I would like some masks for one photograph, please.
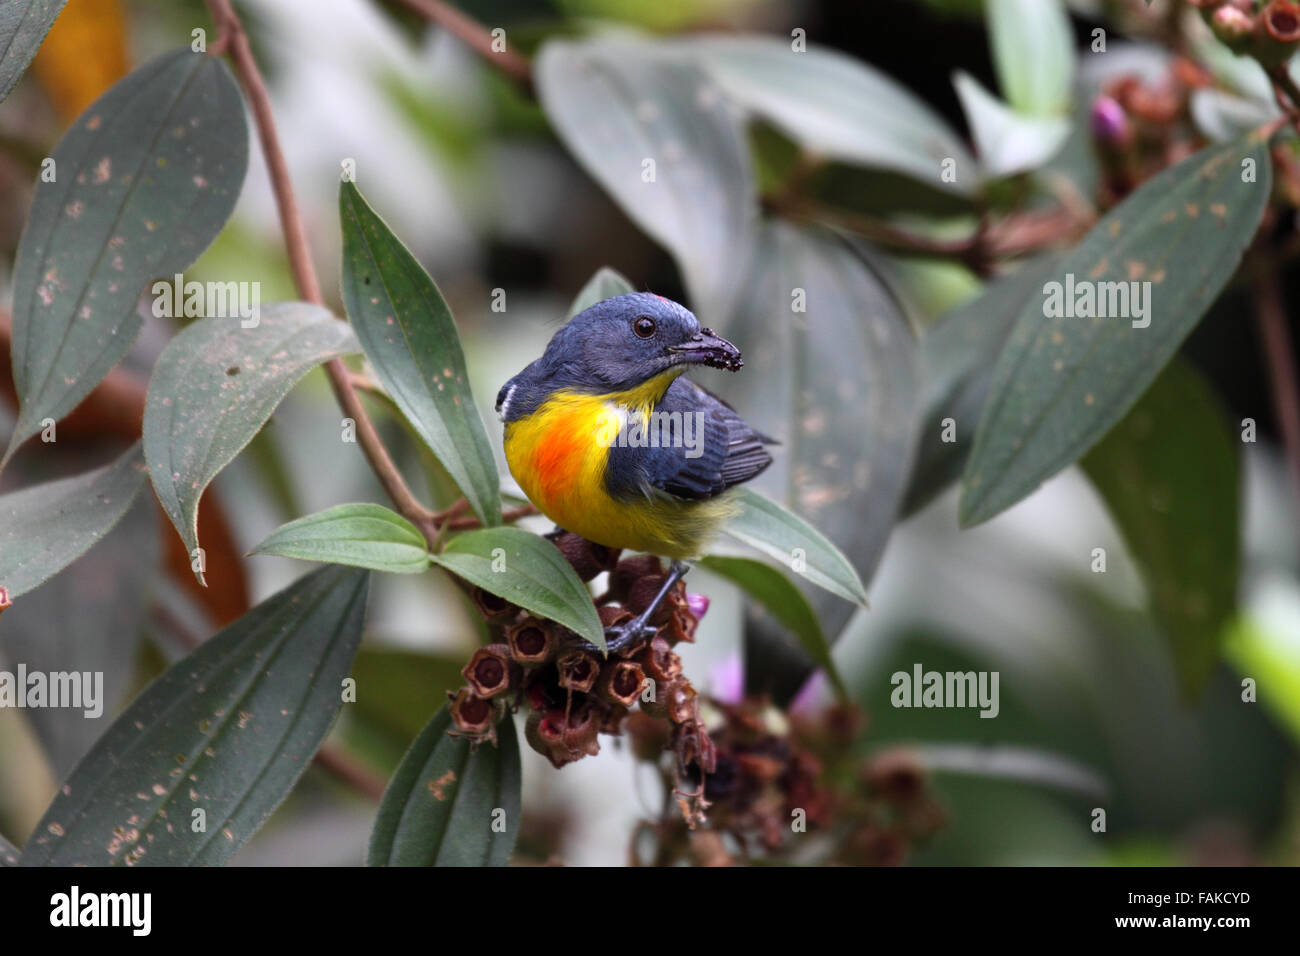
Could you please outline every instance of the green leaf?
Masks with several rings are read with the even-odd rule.
[[[1010,273],[992,280],[977,296],[943,314],[925,333],[921,343],[927,384],[926,412],[916,459],[903,508],[904,513],[914,513],[960,477],[989,388],[993,368],[1026,302],[1040,293],[1043,283],[1054,273],[1060,256],[1043,255]],[[945,419],[951,419],[956,441],[945,441]]]
[[[112,463],[83,474],[30,487],[0,496],[0,582],[14,599],[36,587],[79,558],[117,523],[130,505],[144,482],[144,465],[138,442]]]
[[[820,587],[849,601],[865,607],[867,603],[865,588],[854,567],[840,550],[822,534],[801,518],[770,499],[742,486],[733,490],[733,500],[740,506],[738,513],[729,519],[724,527],[725,533],[771,557]]]
[[[1042,482],[1081,456],[1120,419],[1153,381],[1231,277],[1256,230],[1271,191],[1268,143],[1253,135],[1237,142],[1207,148],[1150,180],[1099,221],[1082,242],[1063,259],[1054,278],[1060,286],[1044,285],[1044,298],[1034,297],[1022,310],[1008,345],[1001,355],[963,479],[960,519],[965,527],[985,521],[1027,496]],[[1145,302],[1145,318],[1085,318],[1065,316],[1064,302],[1074,305],[1078,293],[1067,295],[1070,284],[1087,281],[1095,296],[1100,282],[1127,284],[1110,288],[1129,290],[1129,280],[1151,284],[1136,286]],[[1054,298],[1062,301],[1061,310],[1048,309]],[[1248,169],[1256,181],[1241,181]]]
[[[830,649],[815,613],[802,593],[781,571],[765,563],[751,559],[712,555],[701,560],[700,566],[730,580],[756,600],[782,624],[795,634],[804,650],[824,670],[842,699],[847,697],[846,689],[832,659]]]
[[[13,372],[21,409],[4,461],[49,418],[60,419],[88,395],[132,345],[142,322],[136,306],[147,281],[176,274],[195,260],[219,232],[238,198],[247,164],[247,133],[243,106],[234,80],[220,59],[186,50],[162,55],[119,81],[84,112],[54,150],[56,180],[38,184],[17,253],[13,291]]]
[[[593,305],[608,298],[635,291],[635,287],[619,272],[609,267],[601,267],[576,296],[569,310],[568,317],[571,318]]]
[[[24,713],[56,778],[65,777],[94,745],[105,727],[138,686],[137,668],[140,643],[148,628],[160,575],[161,536],[154,501],[139,496],[107,536],[71,566],[19,600],[0,618],[0,653],[8,671],[25,664],[28,674],[62,672],[95,675],[95,699],[82,707],[33,707]]]
[[[457,484],[484,525],[500,524],[499,478],[490,444],[470,390],[464,356],[449,307],[425,270],[363,198],[354,183],[344,181],[340,191],[340,211],[343,233],[342,291],[346,309],[369,360],[388,393]]]
[[[978,184],[975,163],[959,137],[928,104],[887,75],[851,57],[825,47],[810,45],[802,52],[795,52],[787,39],[713,35],[685,42],[684,48],[694,55],[728,94],[748,110],[765,117],[809,151],[829,158],[897,171],[938,188],[969,196]],[[956,161],[956,181],[946,181],[941,175],[947,160]]]
[[[283,303],[262,308],[257,326],[244,329],[242,320],[212,317],[192,323],[169,343],[156,364],[147,393],[143,427],[145,457],[158,498],[191,554],[199,545],[197,533],[198,506],[205,487],[253,438],[296,382],[319,363],[360,350],[352,330],[322,307],[301,303]]]
[[[252,609],[159,677],[122,713],[64,784],[25,847],[22,865],[218,865],[225,862],[254,834],[295,785],[323,741],[341,706],[341,687],[361,638],[368,579],[367,572],[330,566],[311,573]],[[203,810],[203,830],[197,830],[195,810]]]
[[[1105,503],[1143,576],[1151,610],[1167,639],[1185,694],[1201,691],[1212,672],[1235,610],[1240,564],[1238,440],[1214,394],[1196,372],[1175,359],[1130,412],[1080,462]]]
[[[1065,143],[1070,133],[1070,122],[1062,117],[1026,116],[1015,112],[985,89],[976,79],[958,70],[954,75],[953,81],[976,146],[981,168],[989,178],[1000,178],[1040,167],[1053,157]]]
[[[605,647],[603,629],[589,590],[556,546],[544,538],[517,528],[503,527],[467,532],[452,539],[441,553],[432,555],[433,561],[459,577],[542,617],[555,621],[601,649]]]
[[[12,0],[0,7],[0,102],[7,97],[33,58],[67,0]]]
[[[995,67],[1003,96],[1018,112],[1032,116],[1061,116],[1069,110],[1076,59],[1072,29],[1069,16],[1059,0],[987,0],[986,15]]]
[[[709,382],[754,426],[782,443],[773,449],[774,462],[751,486],[821,531],[834,543],[840,590],[830,589],[856,603],[863,600],[862,580],[870,581],[892,530],[905,489],[918,436],[923,395],[918,342],[897,301],[875,270],[838,237],[818,229],[801,229],[778,221],[763,228],[737,310],[719,330],[744,351],[745,367],[740,374]],[[834,638],[854,609],[814,590],[809,596],[826,633]],[[791,567],[791,547],[806,548],[810,574],[818,575],[820,558],[805,543],[781,540],[775,553],[782,566]]]
[[[407,753],[383,796],[372,835],[368,859],[369,866],[505,866],[515,845],[521,820],[521,771],[519,747],[513,722],[508,716],[497,726],[498,743],[474,743],[462,737],[448,735],[452,722],[445,706],[426,726]]]
[[[724,314],[735,293],[737,275],[744,269],[757,206],[749,149],[739,121],[700,68],[652,44],[620,38],[580,42],[553,39],[544,44],[533,65],[539,100],[554,130],[581,166],[600,184],[638,226],[672,253],[697,312],[711,321]]]
[[[393,573],[416,573],[424,571],[431,565],[426,542],[421,532],[404,517],[381,505],[368,503],[353,503],[340,505],[292,521],[280,527],[257,546],[252,553],[273,554],[306,560],[348,565]]]

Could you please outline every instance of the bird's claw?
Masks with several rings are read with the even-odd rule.
[[[606,640],[606,653],[611,654],[619,652],[639,640],[652,637],[659,629],[641,620],[632,620],[624,623],[606,628],[604,632]],[[585,650],[600,654],[602,650],[589,642],[583,641],[580,646]]]

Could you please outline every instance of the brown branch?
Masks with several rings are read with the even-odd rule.
[[[527,59],[511,52],[506,48],[499,51],[493,49],[493,38],[489,30],[473,18],[442,0],[401,0],[407,7],[451,33],[467,45],[486,62],[500,70],[526,92],[532,93],[531,67]]]
[[[274,121],[268,92],[242,25],[229,0],[206,0],[219,34],[212,51],[229,53],[249,101],[270,177],[295,284],[303,299],[314,304],[324,304],[317,276],[311,260],[308,242]],[[337,400],[345,415],[355,423],[357,439],[372,469],[399,512],[419,528],[430,543],[436,538],[437,528],[431,512],[411,492],[360,401],[352,381],[352,374],[341,359],[333,359],[324,366]]]
[[[502,523],[510,523],[529,516],[540,513],[533,505],[527,504],[503,511],[502,516]],[[443,523],[448,530],[464,530],[477,528],[482,525],[477,517],[465,517],[463,518],[450,518]]]
[[[1295,363],[1294,343],[1287,322],[1285,303],[1280,280],[1275,270],[1258,276],[1255,282],[1254,313],[1260,334],[1263,357],[1267,368],[1274,409],[1281,431],[1296,495],[1297,516],[1300,517],[1300,386]]]

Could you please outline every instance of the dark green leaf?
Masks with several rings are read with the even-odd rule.
[[[450,309],[426,271],[367,203],[352,182],[343,182],[339,195],[343,234],[342,291],[347,311],[367,356],[388,393],[458,485],[484,525],[500,524],[499,479],[493,454],[470,390],[464,356]]]
[[[1039,294],[1044,282],[1055,270],[1059,257],[1046,255],[990,282],[978,295],[941,316],[925,333],[922,343],[927,388],[926,413],[916,460],[902,511],[913,513],[958,479],[964,466],[987,394],[994,364],[1027,300]],[[952,419],[955,441],[944,441],[946,419]]]
[[[744,268],[757,207],[749,150],[739,122],[703,72],[685,59],[671,56],[652,44],[619,38],[582,42],[550,40],[535,60],[534,75],[540,101],[554,129],[574,157],[644,231],[671,252],[691,294],[692,305],[709,323],[722,316],[735,295],[736,277]]]
[[[515,528],[503,527],[469,532],[452,539],[442,553],[431,556],[435,562],[457,576],[540,616],[557,622],[598,647],[604,648],[603,629],[589,591],[557,547],[543,537]]]
[[[144,464],[138,442],[112,463],[78,476],[46,483],[0,496],[0,584],[8,589],[12,599],[33,589],[81,556],[118,522],[137,494],[144,480]]]
[[[74,673],[82,676],[82,707],[33,707],[25,714],[56,777],[64,778],[87,753],[135,687],[138,648],[149,623],[149,613],[159,576],[160,530],[153,501],[138,497],[123,518],[101,542],[67,569],[15,603],[0,619],[0,651],[9,671],[24,664],[28,673]]]
[[[284,303],[263,308],[257,326],[244,329],[241,319],[206,318],[192,324],[171,341],[158,360],[149,385],[143,426],[145,454],[156,495],[191,553],[198,545],[197,520],[199,501],[209,482],[247,445],[295,383],[319,363],[360,350],[352,330],[321,307],[302,303]]]
[[[774,558],[782,564],[828,591],[856,604],[866,606],[867,600],[864,586],[852,564],[834,544],[802,518],[767,498],[745,487],[741,487],[732,492],[740,510],[723,526],[726,534]]]
[[[402,516],[383,506],[369,503],[352,503],[340,505],[290,522],[280,527],[254,549],[252,553],[273,554],[313,561],[341,564],[394,573],[416,573],[426,570],[431,564],[425,539],[419,530]]]
[[[568,314],[570,318],[599,302],[615,296],[635,291],[634,287],[620,272],[608,267],[602,267],[587,283],[580,291],[573,301]]]
[[[764,229],[737,310],[722,332],[743,350],[746,367],[738,374],[703,382],[719,390],[752,425],[782,442],[772,449],[774,462],[752,486],[821,531],[840,549],[832,554],[806,544],[806,530],[782,526],[788,515],[773,526],[782,536],[763,547],[785,567],[791,567],[792,547],[806,550],[809,580],[857,603],[864,601],[862,581],[870,581],[893,527],[906,484],[917,440],[923,397],[918,343],[896,299],[874,270],[837,237],[823,231],[773,223]],[[832,641],[854,609],[815,592],[809,598]]]
[[[1152,612],[1167,637],[1185,693],[1202,690],[1215,665],[1235,609],[1240,560],[1238,440],[1214,394],[1195,372],[1175,359],[1134,407],[1082,460],[1082,466],[1101,495],[1143,576]]]
[[[133,702],[66,781],[25,847],[23,865],[219,865],[231,857],[256,831],[291,790],[322,743],[341,706],[341,689],[362,634],[368,573],[330,565],[312,573],[263,602],[173,666]]]
[[[1061,116],[1069,110],[1076,56],[1070,19],[1060,0],[987,0],[986,15],[995,65],[1003,97],[1019,112],[1032,116]]]
[[[967,195],[978,183],[974,162],[961,140],[933,109],[898,82],[862,62],[826,47],[812,45],[797,53],[788,40],[753,36],[707,36],[686,45],[729,95],[747,109],[765,117],[813,153],[840,160],[895,170],[937,187]],[[942,179],[944,162],[955,161],[956,181]]]
[[[1207,149],[1156,176],[1107,214],[1057,267],[1055,287],[1044,285],[1044,298],[1034,297],[1025,307],[995,369],[993,382],[964,475],[960,514],[964,527],[985,521],[1026,497],[1042,482],[1081,456],[1118,421],[1149,386],[1231,277],[1256,230],[1270,193],[1271,174],[1267,142],[1254,136]],[[1119,300],[1106,303],[1107,311],[1134,313],[1134,317],[1086,318],[1045,314],[1054,300],[1076,304],[1069,287],[1093,290],[1094,298],[1111,299],[1110,291],[1128,290],[1134,280],[1145,304],[1145,318]],[[1242,182],[1248,171],[1254,181]]]
[[[13,372],[22,408],[4,460],[48,418],[59,419],[75,408],[129,349],[142,323],[136,305],[147,281],[163,275],[167,280],[194,261],[221,229],[238,198],[247,164],[247,130],[237,86],[221,59],[183,50],[161,56],[122,79],[84,112],[54,150],[56,181],[38,183],[17,254],[13,294]]]
[[[762,562],[745,558],[717,556],[708,556],[701,561],[701,566],[728,579],[740,587],[794,634],[811,659],[825,670],[842,699],[847,692],[831,657],[830,649],[814,611],[798,588],[780,571]]]
[[[6,98],[31,61],[67,0],[11,0],[0,7],[0,102]]]
[[[369,866],[502,866],[507,863],[518,836],[521,813],[521,768],[517,737],[512,720],[507,716],[497,727],[498,741],[473,744],[464,737],[450,736],[451,719],[445,707],[428,724],[410,748],[389,785],[380,806],[372,836],[368,861]]]

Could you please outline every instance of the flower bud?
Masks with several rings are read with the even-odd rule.
[[[585,693],[590,692],[594,687],[599,674],[600,666],[596,658],[588,652],[576,649],[564,652],[558,662],[559,685],[571,691]]]
[[[518,686],[521,676],[519,665],[511,659],[509,647],[505,644],[493,644],[477,649],[461,673],[476,695],[482,698],[490,698],[507,691],[513,686]]]
[[[707,612],[710,605],[710,600],[708,596],[696,593],[685,593],[686,607],[697,620],[701,620]]]
[[[550,660],[555,654],[559,646],[559,640],[554,623],[528,616],[507,628],[505,634],[509,650],[514,660],[523,665],[532,667]]]
[[[638,699],[645,676],[641,667],[633,661],[615,660],[606,663],[601,670],[596,686],[596,692],[603,700],[625,707],[631,707]]]
[[[1108,147],[1125,146],[1131,141],[1132,128],[1125,110],[1114,98],[1107,96],[1100,96],[1093,102],[1090,113],[1090,126],[1095,139],[1101,144]]]
[[[497,711],[492,702],[477,696],[468,688],[462,688],[454,693],[448,692],[450,698],[449,713],[456,728],[463,734],[477,736],[489,732],[493,726],[497,717]]]

